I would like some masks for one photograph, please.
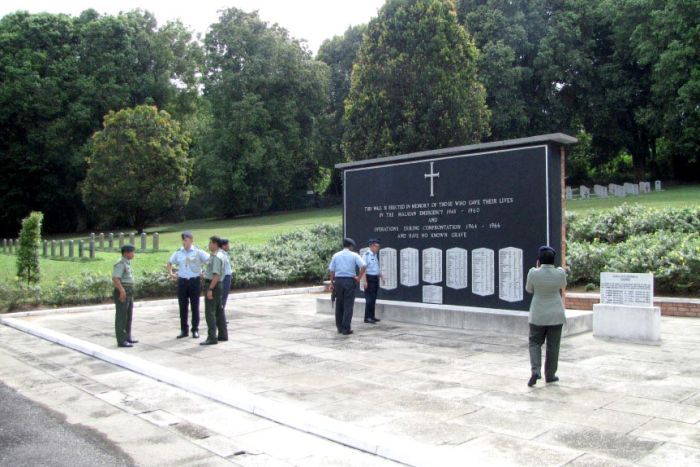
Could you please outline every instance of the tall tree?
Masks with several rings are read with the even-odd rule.
[[[169,23],[159,29],[152,15],[141,10],[113,16],[102,16],[88,9],[76,18],[65,15],[14,13],[0,19],[0,126],[0,162],[4,168],[0,175],[0,202],[4,207],[0,212],[0,232],[15,235],[20,219],[32,210],[43,210],[47,232],[79,230],[86,227],[86,212],[81,200],[79,183],[85,176],[86,140],[98,129],[106,112],[145,103],[154,103],[167,108],[177,104],[183,107],[197,92],[196,76],[199,47],[180,23]]]
[[[109,112],[105,117],[103,130],[95,133],[90,142],[89,168],[83,187],[84,201],[103,225],[112,225],[123,223],[142,231],[146,224],[162,216],[183,209],[189,198],[190,190],[189,184],[192,165],[188,157],[189,138],[181,130],[179,123],[171,118],[169,114],[152,106],[141,105],[116,112]]]
[[[334,165],[344,159],[342,148],[342,138],[344,131],[343,119],[345,112],[345,102],[350,90],[352,69],[362,42],[367,26],[363,24],[348,28],[343,35],[336,36],[323,42],[317,54],[317,59],[327,64],[330,69],[329,98],[322,143],[323,147],[320,163],[329,169],[333,169]],[[340,177],[337,172],[330,189],[336,193],[340,193]]]
[[[232,8],[224,10],[205,38],[205,63],[204,94],[211,106],[211,127],[208,140],[208,152],[197,166],[198,202],[207,209],[206,214],[221,216],[283,208],[294,206],[295,199],[305,196],[318,173],[318,122],[326,106],[328,76],[327,65],[312,59],[310,52],[281,27],[265,23],[257,15]]]
[[[478,51],[464,27],[459,24],[454,3],[450,0],[388,0],[379,13],[370,23],[353,70],[350,93],[346,101],[344,151],[348,159],[360,159],[477,142],[487,135],[489,130],[484,88],[477,78]]]

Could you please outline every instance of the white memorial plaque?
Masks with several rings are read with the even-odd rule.
[[[494,278],[495,274],[494,265],[494,251],[486,248],[480,248],[472,251],[472,289],[474,294],[481,296],[494,295]]]
[[[400,284],[407,287],[417,286],[419,283],[419,253],[417,249],[413,248],[405,248],[400,251]]]
[[[653,274],[649,273],[619,273],[605,272],[600,274],[600,292],[601,298],[599,303],[604,304],[638,306],[645,306],[652,307],[654,294],[653,289]]]
[[[395,248],[382,248],[379,253],[380,273],[383,277],[380,281],[380,288],[388,290],[392,290],[397,288],[397,252]]]
[[[523,300],[523,253],[522,249],[511,247],[499,249],[499,299],[509,302],[517,302]]]
[[[451,248],[446,251],[446,272],[447,276],[446,283],[447,287],[457,290],[467,288],[468,284],[468,250],[461,248]]]
[[[422,287],[423,303],[443,304],[443,300],[442,287],[433,285],[426,285]]]
[[[442,250],[437,248],[428,248],[422,251],[422,277],[423,281],[431,284],[435,284],[442,281]]]

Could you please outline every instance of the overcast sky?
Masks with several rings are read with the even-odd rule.
[[[315,53],[324,40],[343,33],[350,26],[367,22],[376,15],[385,0],[194,0],[173,0],[169,1],[157,0],[23,0],[19,2],[0,0],[0,16],[21,9],[34,13],[39,12],[64,13],[75,15],[91,7],[101,13],[114,13],[140,8],[154,13],[160,25],[168,20],[179,19],[196,32],[205,33],[209,25],[216,21],[218,17],[217,11],[230,7],[236,7],[246,11],[258,10],[262,19],[271,23],[278,23],[289,31],[293,37],[306,40],[311,51]]]

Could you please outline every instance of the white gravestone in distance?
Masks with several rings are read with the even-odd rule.
[[[437,248],[428,248],[422,251],[422,275],[423,281],[432,285],[443,281],[442,273],[442,250]]]
[[[494,282],[495,275],[494,262],[494,250],[485,248],[480,248],[472,251],[472,290],[475,295],[484,296],[493,295],[495,287]]]
[[[655,183],[655,191],[662,191],[662,182],[660,180],[656,180]]]
[[[566,199],[569,200],[573,199],[573,191],[571,186],[566,186]]]
[[[594,336],[652,343],[657,343],[660,339],[660,308],[653,306],[653,274],[625,273],[601,273],[601,298],[600,303],[594,305],[593,330]]]
[[[468,288],[468,252],[466,249],[455,247],[446,250],[446,268],[447,272],[446,287],[457,290]]]
[[[380,288],[387,290],[393,290],[397,288],[397,253],[396,249],[387,247],[388,248],[382,248],[379,253],[380,271],[382,278],[380,281]]]
[[[523,300],[523,253],[522,249],[511,247],[499,249],[499,299],[509,302],[518,302]]]
[[[607,198],[608,196],[608,188],[604,186],[600,185],[594,185],[594,192],[597,197],[602,198]]]
[[[407,287],[417,286],[419,283],[419,253],[417,248],[405,248],[400,251],[400,284]]]
[[[580,186],[579,192],[581,200],[582,199],[590,199],[590,190],[588,187],[584,186]]]

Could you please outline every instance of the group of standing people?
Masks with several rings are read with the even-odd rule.
[[[199,345],[214,345],[228,340],[227,321],[225,315],[225,309],[232,282],[232,268],[229,253],[230,243],[228,239],[213,236],[209,239],[208,252],[195,246],[193,232],[188,231],[181,233],[182,247],[172,254],[166,266],[168,273],[177,284],[177,291],[180,319],[180,333],[175,338],[180,339],[191,336],[195,339],[199,338],[200,308],[200,297],[204,290],[205,319],[207,326],[207,338]],[[133,245],[124,245],[121,249],[121,258],[114,266],[112,276],[114,288],[113,297],[116,309],[115,328],[118,347],[131,347],[138,342],[131,337],[131,329],[133,310],[133,288],[134,282],[131,264],[135,251]],[[191,312],[191,326],[189,318]]]
[[[532,388],[542,376],[542,346],[546,344],[546,357],[544,367],[545,381],[550,384],[559,380],[557,375],[559,350],[563,326],[566,322],[562,293],[567,284],[565,271],[560,267],[554,267],[556,251],[548,246],[539,247],[537,264],[528,272],[525,289],[529,293],[533,294],[528,320],[529,324],[529,350],[531,369],[531,375],[527,385]],[[380,239],[369,239],[369,249],[361,256],[355,252],[356,244],[352,238],[344,238],[342,250],[334,254],[329,265],[329,269],[335,307],[336,328],[340,334],[349,335],[354,332],[351,328],[356,290],[364,275],[366,279],[365,296],[365,323],[376,323],[380,321],[375,315],[376,300],[381,278],[379,261]]]

